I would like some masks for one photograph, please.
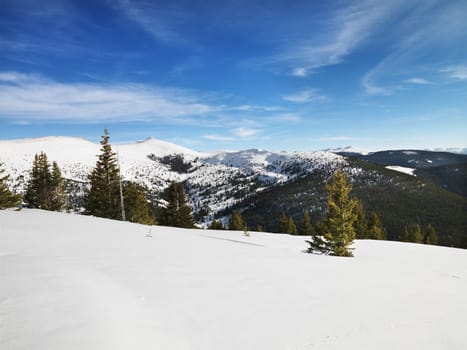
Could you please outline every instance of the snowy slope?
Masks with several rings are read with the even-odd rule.
[[[143,185],[149,191],[157,194],[167,188],[171,181],[185,181],[195,212],[202,211],[213,214],[232,205],[257,191],[276,184],[292,180],[299,176],[321,169],[331,170],[347,164],[343,157],[330,152],[321,151],[315,152],[288,152],[275,153],[257,149],[234,152],[223,152],[216,154],[204,154],[177,145],[148,137],[145,141],[128,144],[114,145],[113,149],[118,152],[123,178]],[[81,196],[89,173],[95,165],[101,146],[84,139],[65,137],[44,137],[46,138],[0,141],[0,161],[5,163],[7,172],[11,175],[11,187],[19,192],[24,191],[25,184],[29,178],[29,174],[35,154],[44,151],[50,161],[57,161],[64,177],[80,185],[68,187],[72,189],[74,198]],[[179,155],[190,170],[184,172],[178,172],[162,157]]]
[[[192,230],[152,227],[152,238],[145,237],[149,227],[97,218],[24,209],[21,212],[0,211],[0,348],[7,350],[18,349],[52,350],[57,349],[220,349],[224,350],[343,349],[465,349],[467,329],[467,251],[442,247],[379,241],[356,241],[355,259],[304,254],[306,247],[302,237],[256,233],[246,238],[241,232]]]

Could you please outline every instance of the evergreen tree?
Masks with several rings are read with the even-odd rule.
[[[328,195],[327,202],[328,210],[326,218],[323,222],[322,229],[324,232],[324,237],[312,236],[309,243],[312,250],[319,246],[322,253],[340,256],[353,256],[349,246],[355,238],[355,231],[354,224],[356,217],[354,210],[356,203],[355,199],[349,197],[352,187],[350,183],[348,183],[346,175],[342,171],[338,171],[334,175],[330,182],[326,186],[326,190]],[[321,239],[324,243],[322,245],[318,244]]]
[[[165,224],[169,226],[188,228],[194,227],[194,223],[190,208],[183,189],[183,185],[180,183],[172,182],[168,189],[166,191],[166,195],[168,203],[167,207],[165,211]]]
[[[131,222],[143,224],[148,225],[153,225],[156,223],[155,216],[152,215],[149,209],[145,191],[141,186],[139,186],[132,182],[126,182],[123,189],[125,202],[124,201],[125,208],[126,220]]]
[[[67,197],[65,193],[65,181],[61,175],[61,172],[55,160],[52,164],[52,170],[50,182],[51,183],[50,196],[50,210],[59,211],[63,209],[66,203],[66,199]]]
[[[355,208],[356,220],[354,224],[355,231],[357,240],[358,239],[368,239],[370,235],[369,232],[368,222],[366,218],[366,214],[363,208],[362,202],[360,200],[356,200],[355,204]]]
[[[256,224],[256,228],[255,231],[258,232],[264,232],[264,230],[262,226],[258,224],[257,226]]]
[[[411,242],[419,243],[423,243],[423,235],[419,224],[417,224],[413,226],[410,234],[410,238]]]
[[[286,233],[291,234],[297,234],[297,229],[292,216],[288,218],[287,230]]]
[[[241,212],[235,211],[232,214],[232,215],[229,222],[229,230],[242,231],[245,229],[246,225],[240,213]]]
[[[303,217],[300,227],[299,232],[301,234],[311,235],[314,233],[314,229],[312,224],[311,221],[310,215],[308,210],[306,210]]]
[[[26,191],[24,197],[25,203],[30,207],[43,209],[45,210],[58,211],[63,209],[65,204],[66,196],[64,189],[64,179],[62,178],[60,170],[56,162],[53,162],[51,172],[47,156],[43,151],[39,154],[36,154],[34,159],[32,168],[30,174],[30,179],[26,186]]]
[[[410,236],[409,231],[407,227],[408,226],[405,226],[401,236],[400,239],[400,241],[405,242],[409,242],[410,240]]]
[[[217,230],[223,230],[225,229],[222,223],[218,220],[213,220],[209,226],[208,225],[208,229]]]
[[[6,174],[4,175],[5,171],[1,162],[0,164],[0,210],[17,206],[20,204],[21,200],[20,201],[21,196],[17,194],[12,193],[7,186],[7,182],[10,176]]]
[[[278,232],[283,233],[287,233],[289,228],[289,218],[286,216],[284,212],[281,212],[281,214],[279,218],[278,228]]]
[[[373,211],[370,215],[370,217],[368,221],[368,237],[369,239],[380,240],[386,239],[386,232],[377,214]]]
[[[122,219],[119,188],[119,170],[117,164],[116,154],[112,150],[109,140],[109,135],[106,129],[101,141],[101,153],[98,157],[98,160],[95,167],[89,176],[90,186],[85,196],[85,214],[112,219]]]
[[[434,227],[430,224],[428,224],[425,234],[424,241],[425,244],[431,244],[435,245],[438,243],[438,239],[436,231]]]

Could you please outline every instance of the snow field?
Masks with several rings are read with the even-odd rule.
[[[145,237],[149,230],[147,226],[77,215],[30,210],[0,212],[0,349],[315,349],[465,349],[467,345],[467,250],[404,243],[375,241],[356,241],[355,259],[304,254],[306,237],[251,232],[250,238],[241,232],[179,229],[159,226],[152,227],[152,238]]]

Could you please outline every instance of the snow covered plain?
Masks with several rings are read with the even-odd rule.
[[[0,212],[0,349],[204,349],[462,349],[467,349],[467,250],[405,243],[374,241],[357,241],[354,259],[304,254],[306,238],[264,233],[252,233],[249,238],[238,232],[177,229],[154,226],[151,237],[145,237],[149,230],[147,226],[69,214],[29,210]]]

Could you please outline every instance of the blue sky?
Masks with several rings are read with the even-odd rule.
[[[311,150],[351,145],[370,150],[404,148],[467,147],[467,2],[463,0],[324,1],[188,0],[155,1],[121,0],[86,1],[49,0],[45,1],[0,0],[0,140],[54,135],[79,136],[98,142],[104,128],[109,129],[113,142],[135,141],[151,136],[199,150],[262,148],[273,150]]]

